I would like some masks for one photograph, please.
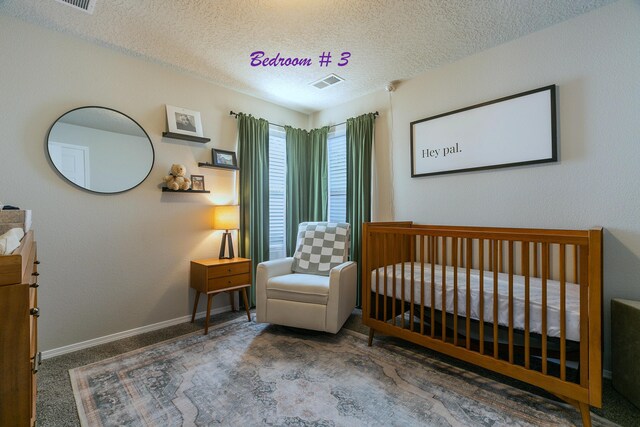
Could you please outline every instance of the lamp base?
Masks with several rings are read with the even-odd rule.
[[[233,248],[232,239],[231,233],[227,230],[226,230],[222,238],[219,255],[219,259],[231,259],[235,257]],[[228,247],[229,256],[225,256],[225,246],[229,246]]]

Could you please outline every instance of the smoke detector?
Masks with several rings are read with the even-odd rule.
[[[54,0],[57,2],[74,8],[74,9],[83,11],[89,14],[93,14],[95,6],[97,0]]]
[[[328,76],[324,77],[321,79],[311,83],[309,84],[319,89],[323,89],[328,87],[342,82],[346,79],[344,79],[334,74],[329,74]]]

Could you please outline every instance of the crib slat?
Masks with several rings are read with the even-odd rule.
[[[446,291],[447,293],[446,284],[446,276],[447,254],[447,243],[446,245],[447,238],[442,238],[442,247],[443,261],[441,265],[442,271],[442,288],[441,303],[442,310],[441,314],[442,326],[442,341],[446,341],[446,316],[447,312],[446,307]]]
[[[389,234],[384,234],[383,248],[384,270],[384,275],[383,279],[384,283],[383,300],[383,312],[384,310],[383,319],[386,321],[388,311],[387,310],[387,302],[389,293],[388,292],[388,270],[389,260],[388,251],[389,253],[388,246],[388,238]]]
[[[401,251],[400,249],[401,257],[401,306],[402,328],[405,328],[405,256],[406,236],[402,235],[401,238]]]
[[[525,323],[524,328],[525,334],[524,338],[525,346],[525,368],[530,369],[530,283],[529,260],[529,242],[522,242],[522,275],[524,276],[525,284]]]
[[[424,252],[425,248],[424,243],[424,236],[420,235],[419,237],[420,243],[421,260],[420,264],[421,268],[421,288],[420,311],[420,334],[424,336],[424,315],[425,293],[425,282],[424,271],[425,261]],[[426,240],[430,241],[430,237]]]
[[[580,366],[580,381],[581,385],[586,386],[589,382],[589,375],[588,371],[589,359],[589,340],[588,323],[582,319],[588,319],[588,294],[590,283],[588,283],[588,252],[586,247],[580,247],[579,252],[579,267],[579,280],[575,282],[580,284]]]
[[[381,266],[380,259],[380,251],[376,251],[376,281],[375,304],[375,319],[379,321],[379,304],[380,282],[379,278],[380,264]],[[375,234],[375,246],[373,247],[380,248],[380,234]]]
[[[454,237],[452,241],[452,251],[453,257],[452,261],[453,267],[453,309],[454,313],[453,320],[453,342],[456,347],[458,344],[458,238]]]
[[[547,280],[549,272],[548,264],[549,256],[548,243],[544,242],[542,245],[542,274],[541,278],[542,294],[542,302],[541,306],[542,314],[542,346],[541,350],[542,354],[542,373],[547,375],[547,304]]]
[[[537,242],[532,242],[533,246],[533,277],[540,277],[538,273],[538,246]]]
[[[559,255],[560,261],[559,269],[560,285],[560,363],[560,372],[561,380],[566,380],[566,244],[560,244],[560,251]]]
[[[497,256],[494,255],[492,269],[493,267],[493,337],[494,357],[499,358],[498,339],[499,314],[498,307],[499,300],[498,283],[498,279]],[[493,251],[492,249],[493,254],[497,252],[497,241],[493,239],[492,243]]]
[[[392,322],[393,326],[396,326],[396,307],[397,303],[396,292],[396,281],[397,277],[396,272],[396,261],[395,257],[397,256],[397,239],[398,235],[393,234],[395,235],[391,235],[391,252],[392,274],[392,280],[391,284],[392,288],[392,308],[391,306],[392,314]]]
[[[466,313],[465,311],[466,319],[466,348],[469,349],[471,348],[471,344],[470,327],[471,322],[470,313],[471,305],[470,296],[471,290],[470,279],[471,273],[470,273],[472,261],[472,239],[466,237],[466,249],[467,249],[465,258],[466,270]]]
[[[479,350],[480,354],[484,354],[484,245],[484,239],[479,239],[479,254],[478,252],[479,260]]]
[[[432,254],[433,256],[431,260],[431,272],[430,289],[431,293],[430,304],[430,335],[433,339],[435,335],[435,268],[437,257],[437,245],[438,237],[434,237],[432,240]]]
[[[487,240],[489,252],[488,250],[488,267],[493,266],[493,255],[494,255],[492,246],[492,242],[491,240]]]
[[[508,245],[508,269],[509,277],[508,281],[509,285],[508,301],[509,321],[508,339],[509,355],[509,362],[512,363],[514,362],[514,314],[513,297],[514,263],[514,242],[509,240]]]
[[[411,293],[410,316],[410,329],[413,333],[414,329],[414,306],[415,300],[414,302],[415,288],[415,255],[414,251],[416,244],[415,236],[411,236],[410,240],[411,248],[411,258],[410,256],[411,264],[410,270],[411,274]]]
[[[498,240],[498,266],[499,272],[503,273],[504,272],[503,263],[503,242],[502,240]]]

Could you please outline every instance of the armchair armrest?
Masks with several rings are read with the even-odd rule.
[[[293,257],[290,257],[282,259],[267,261],[258,264],[256,271],[256,278],[255,282],[256,288],[256,321],[260,323],[266,321],[266,285],[269,279],[273,277],[284,275],[293,273],[291,269],[293,261]]]
[[[256,272],[256,284],[262,278],[265,284],[270,278],[287,274],[291,274],[292,272],[293,257],[288,257],[280,259],[262,262],[263,263],[258,264]]]
[[[338,331],[349,316],[355,307],[357,290],[357,263],[352,261],[348,261],[333,268],[330,273],[329,294],[327,305],[327,330],[333,333],[337,333]]]

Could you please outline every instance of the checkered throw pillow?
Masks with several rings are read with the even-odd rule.
[[[297,241],[297,246],[294,256],[292,271],[299,273],[322,275],[329,276],[331,269],[342,263],[347,261],[349,252],[350,234],[350,226],[346,223],[306,222],[299,225]]]

